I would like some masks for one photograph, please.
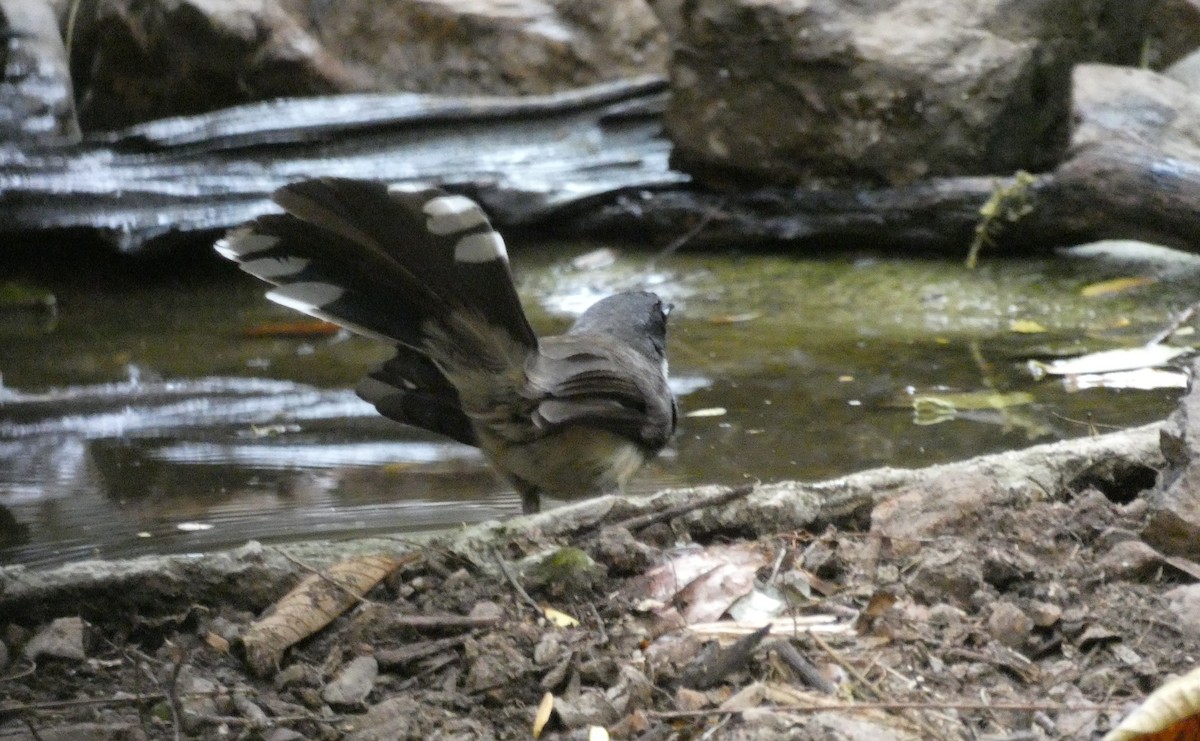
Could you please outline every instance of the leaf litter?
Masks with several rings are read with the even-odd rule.
[[[1165,677],[1190,671],[1200,640],[1164,608],[1166,591],[1192,584],[1200,570],[1185,560],[1168,569],[1169,557],[1125,553],[1145,514],[1140,497],[1117,502],[1087,483],[1040,481],[1005,486],[977,474],[939,474],[886,492],[868,512],[835,517],[814,531],[762,527],[756,534],[722,529],[720,516],[647,520],[551,537],[516,529],[494,551],[529,593],[523,597],[488,557],[430,547],[319,570],[306,580],[326,589],[278,601],[271,614],[313,612],[326,622],[298,618],[312,632],[284,647],[262,673],[251,670],[246,648],[260,618],[235,597],[164,616],[92,613],[86,659],[14,659],[5,671],[0,738],[32,738],[29,727],[97,738],[258,738],[283,729],[297,737],[333,739],[467,739],[530,738],[553,740],[595,737],[657,739],[896,738],[1102,738]],[[590,578],[541,582],[515,567],[568,545],[585,553],[597,572]],[[14,650],[34,639],[43,624],[31,614],[10,616],[5,641]],[[244,576],[237,593],[256,594],[252,575]]]

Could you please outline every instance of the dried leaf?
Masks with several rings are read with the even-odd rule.
[[[532,727],[532,734],[535,740],[538,738],[548,722],[553,711],[554,701],[554,697],[552,693],[546,692],[539,704]]]
[[[335,564],[323,572],[308,575],[287,594],[275,604],[269,614],[249,626],[243,635],[242,641],[250,668],[261,677],[274,671],[287,648],[318,631],[355,603],[358,599],[400,566],[418,560],[420,554],[409,554],[400,558],[382,555],[361,556]]]
[[[1157,279],[1153,277],[1141,276],[1133,276],[1113,279],[1094,283],[1084,287],[1080,291],[1081,297],[1090,298],[1126,291],[1135,288],[1156,283]]]
[[[1173,741],[1200,738],[1200,667],[1161,686],[1153,692],[1115,728],[1106,735],[1103,741]]]
[[[248,338],[303,338],[326,337],[336,334],[339,330],[338,326],[329,322],[318,320],[300,320],[296,321],[259,323],[241,331],[242,336]]]
[[[1137,347],[1103,351],[1046,363],[1031,360],[1028,364],[1031,374],[1037,379],[1046,374],[1057,375],[1075,375],[1129,370],[1160,366],[1179,356],[1192,352],[1192,348],[1161,345],[1145,345]]]
[[[1063,377],[1063,384],[1066,391],[1072,392],[1095,388],[1150,390],[1168,388],[1187,388],[1188,375],[1181,371],[1166,370],[1158,368],[1141,368],[1132,370],[1107,373],[1081,374]]]
[[[579,626],[580,624],[578,620],[572,616],[547,605],[542,605],[541,608],[544,616],[553,624],[558,627],[566,628]]]
[[[739,622],[746,623],[762,623],[782,613],[787,607],[786,601],[779,596],[778,590],[772,589],[765,590],[756,588],[735,602],[728,610],[730,617]]]
[[[690,411],[683,416],[690,418],[707,417],[716,417],[725,415],[728,411],[723,407],[712,407]]]
[[[732,324],[752,321],[762,316],[761,312],[747,312],[735,314],[720,314],[709,316],[709,322],[713,324]]]
[[[1023,320],[1019,319],[1010,321],[1009,327],[1011,332],[1023,334],[1032,334],[1043,333],[1047,331],[1045,327],[1039,323],[1033,320]]]
[[[767,564],[766,556],[759,549],[745,545],[720,545],[698,550],[689,550],[674,555],[666,562],[646,572],[649,579],[646,597],[664,604],[674,601],[688,623],[717,620],[735,601],[753,590],[756,571]]]

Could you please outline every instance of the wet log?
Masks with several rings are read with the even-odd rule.
[[[794,242],[810,246],[875,246],[912,248],[964,255],[981,221],[980,209],[998,190],[1011,189],[1014,177],[958,177],[931,179],[904,186],[866,190],[846,189],[765,188],[726,194],[694,189],[669,189],[636,198],[620,197],[581,216],[573,227],[584,233],[627,233],[632,223],[662,239],[686,232],[688,243],[700,247],[732,244]],[[1122,141],[1082,147],[1052,172],[1035,175],[1024,196],[1031,210],[1012,222],[1005,222],[994,240],[996,249],[1006,252],[1032,252],[1104,239],[1137,239],[1194,252],[1200,251],[1200,159],[1183,159],[1149,146]]]
[[[785,242],[802,249],[823,249],[831,245],[917,248],[964,254],[980,221],[980,209],[1011,177],[943,177],[890,188],[733,188],[724,192],[700,187],[669,165],[671,146],[661,131],[666,82],[652,77],[548,96],[459,99],[420,95],[361,95],[269,102],[145,124],[92,138],[80,146],[31,150],[0,149],[0,241],[39,238],[48,230],[91,229],[123,251],[139,251],[182,240],[202,246],[224,229],[272,209],[268,193],[288,181],[323,175],[434,182],[480,199],[500,227],[528,227],[576,235],[605,236],[643,243],[700,246]],[[1115,139],[1077,148],[1053,171],[1036,175],[1021,195],[1030,209],[995,235],[998,249],[1032,251],[1107,238],[1136,238],[1193,251],[1200,249],[1200,159]]]
[[[660,78],[644,78],[551,95],[516,98],[452,98],[414,94],[368,94],[274,101],[235,107],[208,114],[161,120],[91,137],[80,146],[23,150],[0,148],[0,237],[37,235],[50,230],[90,229],[124,252],[180,241],[206,242],[226,228],[274,209],[268,195],[281,185],[306,177],[334,176],[434,182],[481,197],[501,225],[536,223],[579,199],[632,187],[651,187],[687,182],[687,176],[668,168],[669,143],[660,135],[666,83]]]

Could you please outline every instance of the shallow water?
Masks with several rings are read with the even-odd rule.
[[[25,260],[2,277],[53,292],[57,313],[38,307],[0,310],[0,563],[48,564],[87,557],[205,550],[244,542],[411,532],[506,516],[519,510],[518,498],[490,473],[476,451],[382,420],[349,390],[366,369],[389,355],[388,349],[361,338],[260,335],[264,324],[301,318],[262,299],[263,284],[214,259],[178,268],[168,262],[122,266],[48,246],[45,259]],[[634,493],[685,484],[822,478],[877,465],[913,467],[1159,419],[1170,411],[1180,390],[1067,392],[1060,380],[1033,380],[1024,360],[1069,348],[1094,350],[1146,341],[1200,290],[1200,257],[1123,244],[1083,248],[1043,258],[985,259],[979,271],[966,272],[958,261],[889,258],[865,252],[813,259],[740,251],[679,254],[656,260],[647,252],[624,251],[611,263],[591,244],[513,246],[513,261],[533,323],[542,331],[556,331],[594,299],[617,290],[648,286],[673,303],[669,343],[672,374],[684,416],[673,445],[634,480]],[[916,424],[908,394],[936,390],[1030,393],[1033,404],[962,411],[941,424]],[[1081,287],[1116,277],[1150,277],[1149,285],[1082,299]],[[1047,331],[1030,335],[1011,331],[1014,320],[1034,321]]]

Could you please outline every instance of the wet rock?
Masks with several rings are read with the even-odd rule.
[[[1161,555],[1156,550],[1140,540],[1128,540],[1116,544],[1097,561],[1097,569],[1109,578],[1118,578],[1132,580],[1143,580],[1157,572],[1163,563]]]
[[[1165,152],[1195,157],[1200,146],[1200,103],[1194,89],[1183,82],[1147,69],[1097,64],[1080,64],[1072,72],[1074,90],[1072,147],[1077,148],[1111,141],[1117,139],[1152,145]]]
[[[155,118],[201,112],[255,100],[363,89],[367,86],[324,50],[320,43],[276,2],[213,0],[108,0],[97,3],[94,17],[84,17],[85,42],[79,52],[93,62],[79,77],[79,118],[85,129],[106,129]]]
[[[35,660],[43,656],[80,661],[84,660],[87,656],[84,644],[84,634],[85,624],[80,617],[67,617],[56,619],[38,633],[25,645],[23,653],[27,658]]]
[[[1035,3],[986,2],[931,5],[917,0],[868,4],[821,0],[800,3],[777,0],[658,0],[652,3],[673,39],[672,96],[666,120],[679,165],[703,178],[721,181],[731,176],[759,181],[806,183],[831,179],[897,184],[928,176],[1011,172],[1019,168],[1039,170],[1058,160],[1066,146],[1070,112],[1070,69],[1079,61],[1136,62],[1151,2],[1133,0],[1114,15],[1104,0],[1045,0]]]
[[[1180,630],[1192,635],[1200,635],[1200,584],[1189,584],[1174,588],[1164,593],[1167,608]]]
[[[378,664],[374,656],[358,656],[342,669],[334,680],[325,686],[321,694],[323,700],[334,707],[358,706],[362,705],[373,688],[378,672]]]
[[[79,57],[93,60],[89,68],[76,71],[81,82],[80,115],[86,128],[113,128],[153,118],[206,111],[240,103],[282,97],[362,91],[406,91],[458,94],[521,94],[550,92],[600,82],[665,72],[668,53],[666,39],[653,13],[639,0],[515,0],[503,3],[407,0],[385,3],[363,0],[320,3],[297,0],[102,0],[81,25]]]
[[[373,89],[475,94],[482,93],[519,94],[540,93],[626,77],[665,73],[668,54],[667,40],[656,18],[644,3],[633,0],[511,0],[501,3],[454,0],[406,0],[384,4],[369,0],[343,0],[337,4],[309,5],[308,29],[316,31],[330,53],[369,81]]]
[[[1151,546],[1168,555],[1177,555],[1194,560],[1200,560],[1200,386],[1195,382],[1200,368],[1200,359],[1192,364],[1192,383],[1176,409],[1167,419],[1160,431],[1160,444],[1167,466],[1161,471],[1158,484],[1147,497],[1147,523],[1142,533],[1143,539]]]
[[[998,602],[993,607],[987,622],[987,629],[990,635],[1003,644],[1012,648],[1018,648],[1026,643],[1034,626],[1033,620],[1014,604],[1007,602]]]

